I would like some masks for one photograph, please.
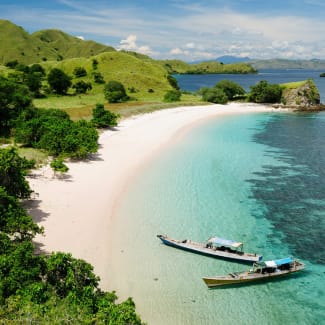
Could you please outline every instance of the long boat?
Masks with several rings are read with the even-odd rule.
[[[217,237],[212,237],[208,239],[206,243],[201,243],[190,240],[179,240],[171,238],[166,235],[156,235],[163,243],[169,246],[200,254],[212,257],[219,258],[228,259],[237,261],[250,263],[253,262],[257,262],[261,260],[262,256],[255,253],[249,253],[243,252],[243,243]]]
[[[204,277],[203,280],[209,288],[225,285],[239,284],[253,282],[255,281],[268,280],[283,276],[303,270],[305,267],[304,263],[289,257],[281,259],[261,262],[257,262],[253,264],[253,268],[251,270],[243,272],[236,272],[225,275],[220,276]]]

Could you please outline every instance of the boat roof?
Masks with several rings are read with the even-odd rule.
[[[208,239],[208,243],[212,243],[213,244],[225,246],[238,248],[239,247],[243,245],[243,243],[239,242],[235,242],[235,241],[218,237],[215,236]]]
[[[287,257],[287,258],[280,259],[267,261],[256,263],[261,266],[272,267],[277,267],[285,264],[289,264],[293,262],[293,259],[291,257]]]

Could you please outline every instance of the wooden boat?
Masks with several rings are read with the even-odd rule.
[[[157,235],[158,239],[159,237],[163,243],[169,246],[204,255],[217,258],[221,258],[233,260],[250,263],[260,261],[263,257],[254,253],[246,253],[242,251],[243,247],[243,243],[229,240],[218,237],[210,237],[206,243],[200,243],[185,239],[186,240],[179,240],[171,238],[166,235]]]
[[[223,285],[238,284],[246,283],[255,281],[264,280],[268,280],[286,275],[297,272],[302,270],[306,267],[302,262],[295,260],[290,257],[281,259],[254,263],[252,269],[248,271],[242,272],[236,272],[221,276],[205,277],[204,276],[203,280],[209,288]]]

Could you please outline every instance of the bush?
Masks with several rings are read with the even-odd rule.
[[[232,100],[239,96],[241,96],[245,94],[245,90],[238,84],[232,81],[228,80],[222,80],[216,84],[215,87],[221,89],[226,95],[228,99],[228,100]]]
[[[78,94],[82,94],[87,92],[87,91],[92,89],[92,86],[90,82],[86,82],[82,80],[77,82],[71,87],[75,89],[75,93]]]
[[[104,79],[101,73],[99,72],[94,72],[93,75],[95,84],[96,83],[101,84],[105,83]]]
[[[85,68],[81,67],[76,67],[73,72],[74,76],[77,78],[78,78],[82,77],[87,76],[87,72],[86,72]]]
[[[168,81],[171,86],[176,90],[180,90],[177,80],[172,75],[168,75],[167,78]]]
[[[277,103],[281,102],[282,92],[282,88],[277,84],[268,84],[267,81],[263,80],[254,86],[251,86],[251,91],[248,98],[249,100],[250,101],[258,103]]]
[[[224,91],[222,89],[214,87],[215,88],[204,88],[200,90],[200,92],[202,95],[202,99],[205,101],[213,103],[222,104],[226,104],[228,100],[228,98]]]
[[[126,93],[126,92],[125,88],[123,84],[117,81],[109,81],[104,87],[104,93],[105,99],[107,99],[109,103],[113,103],[124,102],[128,100],[129,98]]]
[[[169,92],[168,90],[164,96],[164,101],[167,102],[172,102],[179,101],[181,96],[181,92],[177,90],[169,90]]]
[[[71,78],[61,70],[57,68],[53,68],[48,75],[47,80],[52,91],[62,95],[65,94],[71,85]]]
[[[117,126],[117,120],[120,116],[119,115],[106,110],[105,109],[103,104],[96,104],[96,106],[93,110],[93,118],[91,121],[93,125],[99,128],[103,128],[108,127]]]

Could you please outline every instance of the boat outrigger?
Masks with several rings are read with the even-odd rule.
[[[158,239],[159,237],[163,243],[169,246],[208,256],[217,258],[221,258],[251,263],[252,262],[257,262],[261,260],[262,256],[255,253],[249,253],[243,252],[243,243],[217,237],[212,237],[208,239],[206,243],[200,243],[185,239],[186,240],[179,240],[171,238],[166,235],[157,235]]]
[[[292,259],[291,257],[276,260],[261,262],[257,262],[253,264],[253,268],[251,270],[243,272],[237,272],[231,273],[227,275],[222,276],[204,277],[203,280],[209,288],[225,285],[246,283],[261,280],[269,280],[277,277],[286,275],[303,270],[305,267],[304,263],[297,260]]]

